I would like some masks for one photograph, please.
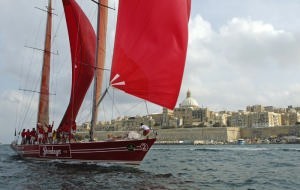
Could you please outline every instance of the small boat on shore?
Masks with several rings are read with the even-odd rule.
[[[245,140],[243,139],[238,139],[237,142],[238,145],[244,145],[245,144]]]

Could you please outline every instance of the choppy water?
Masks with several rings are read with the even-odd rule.
[[[84,164],[70,164],[51,162],[24,161],[14,154],[8,145],[0,145],[0,189],[71,189],[73,190],[90,189],[156,189],[254,189],[258,190],[265,189],[300,189],[300,145],[208,145],[203,146],[183,145],[175,146],[155,145],[148,154],[141,165],[137,167],[127,166]]]

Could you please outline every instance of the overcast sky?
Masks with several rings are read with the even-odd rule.
[[[300,21],[300,0],[223,0],[193,0],[189,28],[189,40],[187,61],[178,104],[186,97],[186,93],[189,88],[193,96],[198,102],[200,106],[207,107],[213,111],[228,110],[233,111],[244,109],[248,105],[261,104],[265,106],[287,107],[289,105],[300,106]],[[47,0],[0,0],[0,97],[0,142],[9,143],[13,138],[14,128],[32,128],[36,124],[37,94],[20,91],[20,88],[25,89],[38,90],[42,56],[41,52],[24,47],[28,46],[43,48],[45,24],[45,13],[33,7],[45,8]],[[53,31],[54,35],[52,51],[59,54],[52,56],[52,70],[51,93],[57,94],[51,97],[51,110],[50,119],[58,125],[68,103],[70,87],[70,58],[65,24],[61,2],[57,0],[53,0],[54,12],[58,15],[53,17]],[[122,115],[134,116],[139,113],[145,114],[145,102],[126,96],[119,92],[110,92],[110,96],[105,100],[105,108],[101,107],[102,112],[100,118],[106,120]],[[88,93],[77,120],[78,124],[90,119],[90,106],[91,93]],[[90,19],[95,23],[96,6],[87,0],[79,0]],[[113,47],[114,22],[109,27],[107,43],[109,48]],[[162,108],[147,103],[150,114],[161,112]],[[116,21],[116,11],[109,11],[111,21]],[[112,106],[107,104],[113,100],[121,106]],[[109,50],[107,53],[108,61],[113,51]],[[113,1],[109,5],[117,7]],[[104,77],[108,79],[108,74]]]

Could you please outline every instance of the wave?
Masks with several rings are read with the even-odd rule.
[[[172,147],[172,145],[169,146],[171,147],[156,147],[151,149],[156,150],[169,151],[178,150],[182,150],[199,151],[208,151],[213,152],[230,151],[264,151],[269,150],[268,148],[260,147],[245,147],[247,146],[224,147],[220,146],[216,147],[201,147],[193,145],[189,146],[181,147]],[[212,146],[211,144],[210,146]]]
[[[283,148],[280,150],[287,152],[300,152],[300,148]]]

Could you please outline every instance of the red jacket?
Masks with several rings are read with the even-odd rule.
[[[37,134],[35,130],[32,130],[30,133],[30,135],[37,138]]]
[[[21,134],[22,138],[25,138],[26,134],[26,131],[24,129]]]
[[[29,138],[30,140],[31,134],[29,130],[28,129],[25,133],[26,139],[28,139]]]
[[[40,134],[44,134],[45,133],[42,127],[38,127],[38,133]]]

